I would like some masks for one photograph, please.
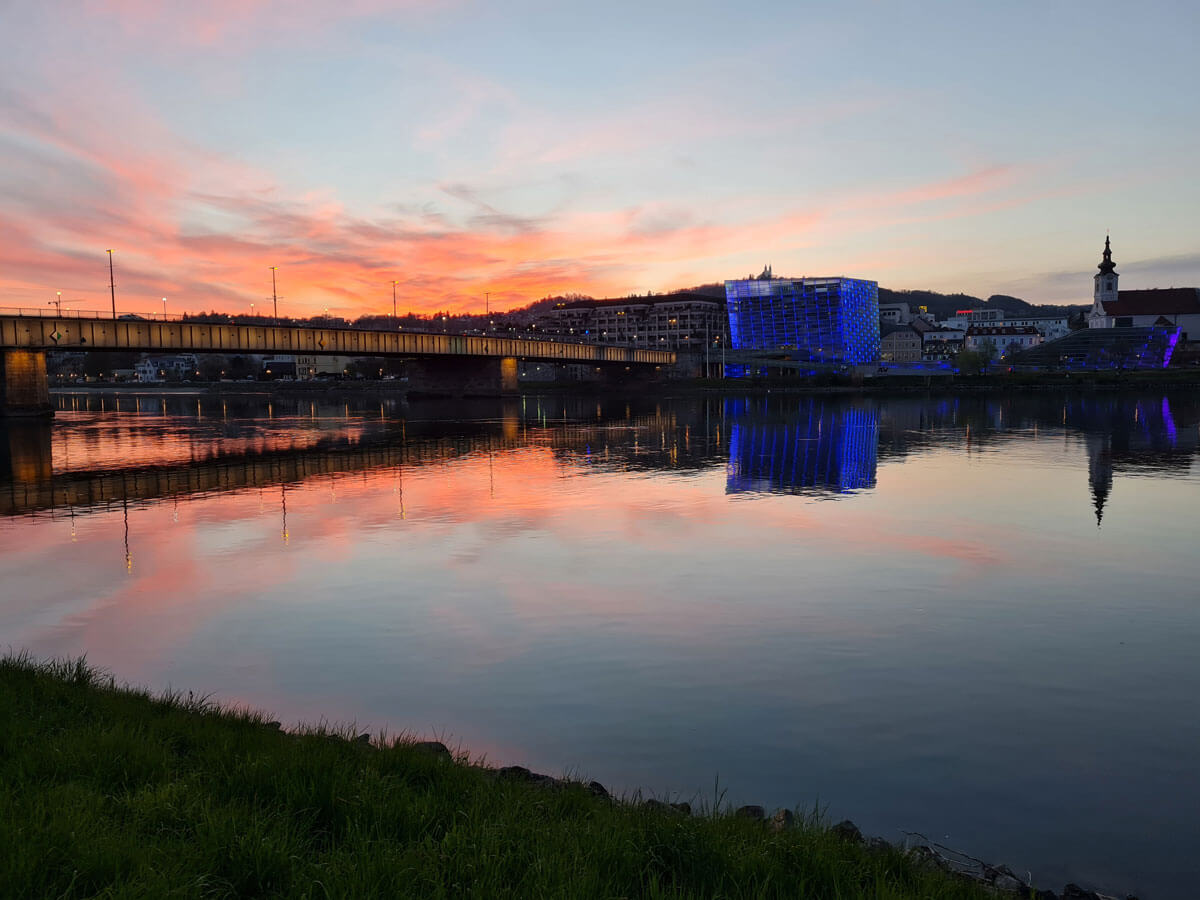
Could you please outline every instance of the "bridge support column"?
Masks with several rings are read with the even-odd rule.
[[[434,357],[408,361],[406,368],[409,377],[408,390],[412,393],[459,397],[470,396],[498,396],[518,393],[518,366],[516,357],[490,358],[452,357],[444,358]]]
[[[50,416],[54,413],[49,394],[45,351],[5,350],[0,352],[0,416]]]

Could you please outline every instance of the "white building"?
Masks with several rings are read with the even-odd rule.
[[[948,317],[942,324],[947,327],[963,331],[974,325],[1001,325],[1004,321],[1004,311],[1000,309],[967,309],[957,311],[953,317]]]
[[[1007,325],[988,325],[972,326],[967,330],[964,341],[965,349],[972,351],[984,351],[990,347],[995,357],[1002,358],[1014,352],[1025,350],[1042,343],[1042,337],[1033,326],[1012,326]]]
[[[962,342],[965,336],[965,329],[955,328],[943,325],[934,325],[924,329],[920,329],[922,334],[923,342]]]
[[[1002,324],[1023,327],[1033,327],[1041,334],[1044,341],[1054,340],[1070,333],[1067,317],[1063,316],[1034,316],[1005,318]]]
[[[1094,302],[1088,316],[1088,328],[1095,328],[1173,326],[1181,328],[1180,341],[1200,340],[1200,288],[1181,288],[1122,290],[1118,288],[1119,275],[1112,260],[1109,239],[1106,235],[1102,261],[1094,278]]]
[[[140,382],[160,382],[168,380],[193,378],[198,374],[197,357],[193,354],[177,354],[168,356],[145,356],[135,364],[134,371],[136,380]]]

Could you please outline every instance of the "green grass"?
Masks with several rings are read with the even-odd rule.
[[[270,726],[263,715],[221,709],[207,701],[177,694],[158,697],[118,686],[83,663],[39,663],[18,656],[0,661],[0,897],[29,897],[639,897],[975,898],[992,895],[890,849],[874,849],[841,839],[811,819],[777,833],[764,824],[726,814],[677,815],[595,797],[580,783],[546,787],[505,779],[463,760],[451,761],[402,741],[369,746],[328,731],[288,734]]]

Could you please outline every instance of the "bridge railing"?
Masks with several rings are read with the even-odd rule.
[[[94,319],[99,318],[112,319],[111,310],[75,309],[64,307],[60,310],[52,302],[47,308],[33,307],[0,307],[0,315],[64,319]],[[185,321],[186,314],[172,313],[124,312],[118,311],[117,320],[176,321]]]
[[[168,313],[119,310],[116,317],[118,321],[176,322],[199,325],[208,324],[231,324],[358,331],[391,331],[391,327],[383,327],[374,323],[359,323],[337,318],[315,316],[308,318],[276,317],[254,313]],[[636,349],[658,350],[662,348],[617,341],[584,341],[573,335],[569,336],[542,332],[516,332],[476,329],[448,331],[431,326],[426,328],[400,325],[396,330],[405,334],[442,335],[450,337],[479,337]],[[46,307],[0,307],[0,316],[15,316],[60,319],[97,319],[112,320],[111,310],[58,308],[52,302]]]

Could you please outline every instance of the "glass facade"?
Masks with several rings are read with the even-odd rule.
[[[880,341],[877,281],[840,278],[778,279],[772,278],[725,281],[731,346],[734,350],[795,350],[799,360],[854,365],[878,362]]]
[[[1181,338],[1181,328],[1177,326],[1093,328],[1076,331],[1064,337],[1040,345],[1011,357],[1011,362],[1017,365],[1056,369],[1127,370],[1168,368]]]

